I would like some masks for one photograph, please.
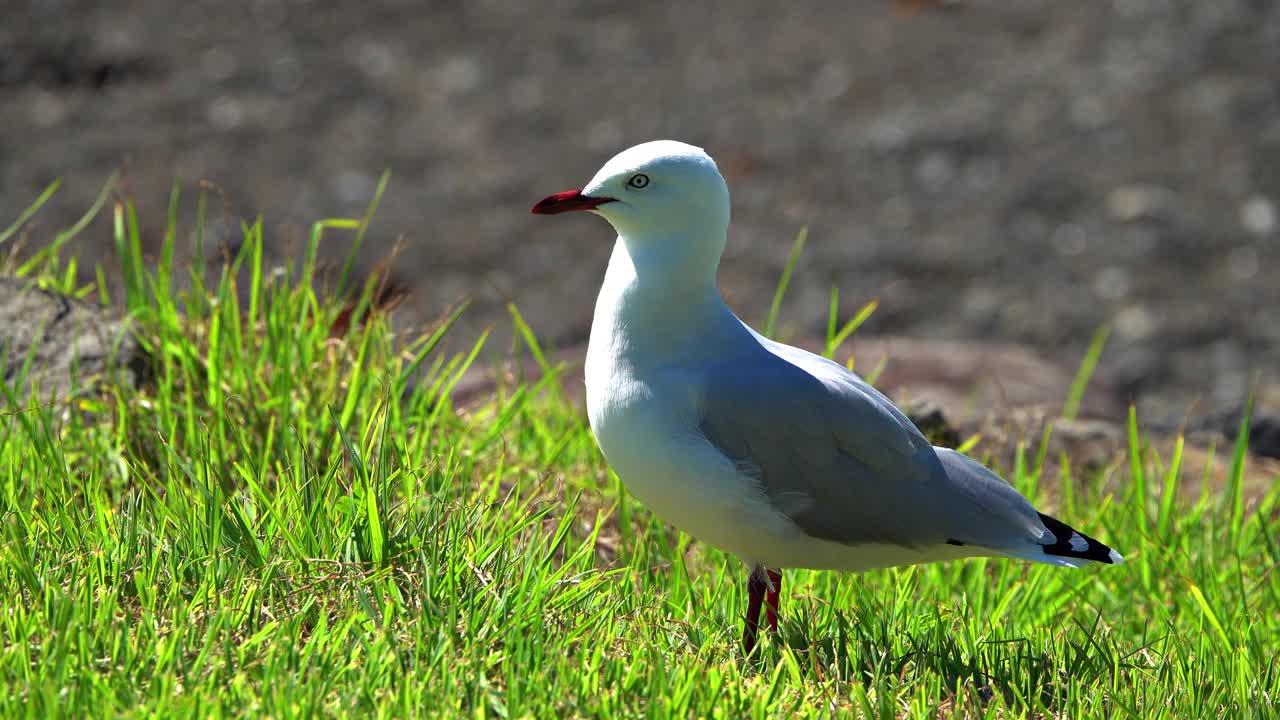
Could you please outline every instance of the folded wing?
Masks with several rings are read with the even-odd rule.
[[[1036,510],[1005,481],[963,455],[941,457],[908,418],[885,397],[844,367],[802,350],[757,337],[762,354],[748,362],[712,367],[705,378],[700,427],[707,439],[756,480],[771,503],[809,536],[846,544],[885,543],[914,547],[943,544],[983,546],[1002,554],[1035,554],[1039,547],[1057,541]]]

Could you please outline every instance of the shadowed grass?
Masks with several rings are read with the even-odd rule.
[[[115,214],[127,306],[152,361],[154,381],[136,391],[120,389],[45,405],[10,388],[0,412],[0,578],[8,602],[0,620],[0,715],[491,716],[944,717],[1266,717],[1280,690],[1277,489],[1248,501],[1239,490],[1246,457],[1239,443],[1231,456],[1233,483],[1222,496],[1175,497],[1180,459],[1156,457],[1131,415],[1133,481],[1114,492],[1060,464],[1065,519],[1121,549],[1127,565],[1074,571],[1001,560],[982,560],[852,575],[788,571],[781,638],[765,640],[759,662],[745,661],[737,646],[745,594],[744,571],[735,560],[676,533],[626,496],[599,456],[582,415],[560,396],[554,371],[535,384],[508,387],[479,409],[455,411],[448,392],[477,357],[483,340],[449,353],[443,343],[456,312],[422,337],[396,337],[378,314],[330,338],[342,302],[316,295],[315,258],[329,228],[364,228],[368,218],[317,222],[303,264],[274,275],[263,268],[261,226],[247,226],[241,252],[208,289],[193,270],[191,289],[174,295],[170,265],[142,262],[133,209],[121,204]],[[1010,479],[1042,496],[1043,450]],[[512,308],[520,339],[545,366],[533,329]],[[66,267],[41,268],[68,288]],[[236,283],[248,273],[247,303]]]

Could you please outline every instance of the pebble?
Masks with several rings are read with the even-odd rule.
[[[1128,185],[1115,188],[1107,195],[1107,209],[1114,219],[1125,222],[1155,215],[1166,206],[1167,190],[1155,186],[1145,185]]]
[[[1114,326],[1117,333],[1125,338],[1136,341],[1144,340],[1151,337],[1155,329],[1155,323],[1150,312],[1144,307],[1140,305],[1127,306],[1115,315]]]
[[[1131,280],[1128,271],[1118,266],[1108,266],[1100,271],[1095,278],[1094,289],[1097,295],[1107,300],[1118,300],[1128,295],[1131,290]]]
[[[1088,241],[1088,234],[1081,226],[1073,223],[1065,223],[1056,228],[1051,237],[1051,242],[1056,251],[1065,258],[1079,255],[1087,249]]]
[[[1270,234],[1276,229],[1277,221],[1277,210],[1274,204],[1268,198],[1261,196],[1253,196],[1241,205],[1240,212],[1240,219],[1244,228],[1251,233],[1258,236],[1265,236]]]
[[[242,104],[234,97],[227,95],[216,97],[210,105],[207,112],[209,121],[214,128],[221,131],[227,131],[232,130],[240,126],[243,120],[244,113]]]
[[[1257,251],[1253,246],[1245,245],[1234,249],[1228,254],[1227,262],[1229,271],[1234,278],[1241,281],[1251,280],[1257,273],[1259,268],[1259,261]]]

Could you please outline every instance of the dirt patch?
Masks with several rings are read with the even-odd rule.
[[[458,342],[505,317],[505,302],[515,300],[538,332],[566,347],[585,338],[611,235],[597,220],[532,218],[527,207],[549,192],[579,185],[613,152],[636,142],[664,136],[701,144],[717,157],[733,188],[735,224],[721,277],[731,303],[749,320],[762,316],[796,230],[809,224],[812,238],[784,314],[800,335],[821,329],[830,286],[839,286],[847,314],[874,296],[882,302],[867,331],[918,337],[1022,343],[1073,365],[1100,323],[1115,329],[1102,366],[1121,399],[1141,398],[1144,418],[1179,418],[1190,402],[1210,410],[1238,406],[1254,372],[1280,365],[1280,75],[1280,3],[1256,1],[1142,0],[1091,2],[972,0],[911,13],[898,3],[739,2],[732,9],[639,3],[350,3],[260,0],[251,3],[54,0],[7,8],[0,33],[0,213],[6,224],[49,182],[63,177],[65,188],[28,231],[38,243],[83,213],[111,169],[122,168],[157,241],[171,182],[208,180],[222,189],[210,207],[218,218],[265,216],[274,258],[297,257],[312,219],[361,211],[384,168],[394,176],[360,267],[367,269],[403,235],[396,280],[413,291],[401,314],[407,323],[425,321],[462,296],[475,298]],[[83,236],[78,251],[111,267],[109,223],[104,219]],[[346,240],[335,235],[324,243],[328,257],[342,257]]]

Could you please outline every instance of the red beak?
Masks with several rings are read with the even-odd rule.
[[[536,214],[558,214],[564,212],[590,210],[604,204],[615,201],[615,199],[606,197],[592,197],[584,195],[578,190],[571,190],[558,193],[545,198],[532,207],[531,213]]]

